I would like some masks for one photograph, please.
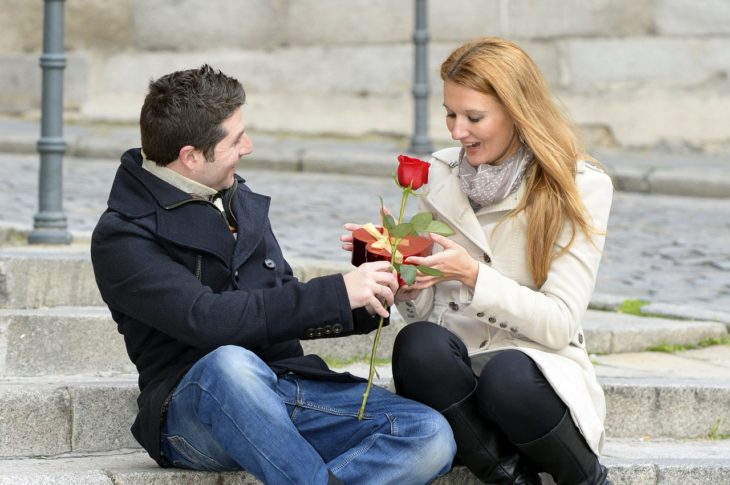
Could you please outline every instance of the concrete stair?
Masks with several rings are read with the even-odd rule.
[[[139,448],[128,430],[136,411],[137,378],[115,326],[96,289],[86,247],[73,246],[65,249],[15,247],[0,251],[0,483],[117,484],[165,484],[196,483],[234,484],[259,483],[245,473],[203,473],[158,468]],[[652,353],[655,369],[634,363],[647,361],[645,349],[662,344],[696,344],[706,339],[727,337],[729,331],[724,323],[641,317],[589,310],[584,325],[590,351],[596,354],[597,371],[607,399],[607,444],[603,458],[615,483],[677,484],[682,483],[730,483],[730,440],[708,438],[730,435],[730,365],[722,351],[700,350],[681,355]],[[372,335],[342,338],[335,347],[330,340],[305,342],[306,351],[319,353],[334,365],[364,376],[368,367],[362,361],[370,353]],[[388,359],[394,336],[405,323],[395,312],[392,324],[385,329],[378,357]],[[343,268],[322,263],[300,265],[299,276],[306,279]],[[477,484],[466,470],[457,468],[434,484]],[[379,366],[380,385],[389,385],[389,365]],[[686,369],[674,374],[668,366]]]

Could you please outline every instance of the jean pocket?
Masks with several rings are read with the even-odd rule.
[[[176,467],[204,471],[225,471],[229,469],[221,464],[213,458],[199,451],[187,441],[184,437],[177,435],[166,436],[169,450],[165,454],[166,458]]]

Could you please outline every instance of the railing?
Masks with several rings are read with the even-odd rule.
[[[43,71],[42,88],[41,136],[37,145],[40,156],[39,184],[38,189],[39,211],[34,217],[34,228],[27,239],[30,244],[69,244],[73,238],[67,230],[67,220],[63,210],[63,181],[62,177],[63,157],[66,150],[66,144],[63,138],[63,74],[66,64],[66,57],[64,53],[64,0],[44,0],[43,52],[40,58],[40,65]]]
[[[428,13],[427,0],[415,0],[415,28],[413,36],[415,47],[414,82],[412,91],[414,99],[414,130],[409,151],[415,154],[430,154],[434,149],[428,133],[428,100],[430,92],[428,78],[428,46],[429,36],[427,24],[427,17]]]

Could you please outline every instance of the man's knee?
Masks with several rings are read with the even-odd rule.
[[[235,386],[245,382],[246,386],[253,387],[256,382],[266,383],[269,387],[276,379],[275,374],[256,354],[240,346],[229,345],[219,347],[205,356],[193,366],[190,372],[193,379],[210,382],[214,381],[226,386]]]

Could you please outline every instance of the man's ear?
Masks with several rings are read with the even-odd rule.
[[[199,151],[190,145],[186,145],[181,148],[179,152],[178,159],[185,168],[189,170],[193,170],[196,166],[198,159],[201,155]]]

